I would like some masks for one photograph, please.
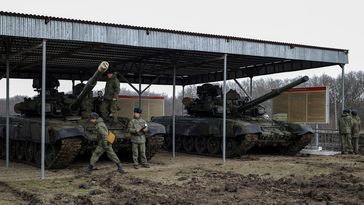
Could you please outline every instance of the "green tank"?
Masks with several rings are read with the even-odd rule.
[[[107,69],[100,66],[93,76],[88,80],[87,84],[76,86],[75,92],[71,94],[66,94],[62,92],[58,92],[59,81],[50,77],[47,79],[46,86],[46,141],[45,160],[46,168],[50,169],[55,168],[66,168],[78,155],[87,154],[93,151],[97,144],[97,137],[94,131],[94,127],[88,123],[86,119],[81,117],[82,108],[86,99],[93,99],[89,95],[99,79]],[[33,79],[33,87],[40,94],[32,98],[25,98],[23,102],[18,103],[14,107],[15,112],[20,115],[10,116],[10,159],[31,164],[40,165],[40,154],[41,122],[40,118],[41,110],[41,81],[37,79]],[[113,145],[114,149],[121,158],[131,158],[131,146],[130,137],[127,132],[127,125],[130,119],[124,118],[117,118],[117,121],[110,122],[106,122],[109,130],[114,132],[116,136],[116,141]],[[150,160],[163,144],[163,136],[165,132],[164,126],[153,122],[148,123],[149,131],[147,134],[147,156]],[[6,120],[6,116],[0,116],[0,157],[5,157]]]
[[[291,88],[308,81],[308,77],[306,76],[273,91],[251,101],[249,97],[242,97],[234,90],[229,90],[226,97],[227,101],[226,142],[226,156],[230,157],[239,156],[251,151],[266,152],[276,152],[294,155],[311,142],[313,137],[313,131],[311,127],[304,124],[286,123],[272,120],[267,115],[264,107],[259,104],[274,97]],[[194,153],[208,155],[220,155],[222,151],[223,104],[222,97],[222,90],[220,86],[209,84],[204,84],[196,88],[197,92],[198,98],[194,99],[190,98],[184,98],[182,102],[187,110],[188,116],[176,116],[176,150],[181,152]],[[151,118],[153,122],[163,124],[166,128],[167,133],[165,137],[164,149],[172,150],[172,117],[167,116]]]

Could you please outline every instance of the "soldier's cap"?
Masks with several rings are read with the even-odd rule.
[[[142,109],[140,108],[134,108],[134,113],[142,113]]]
[[[344,108],[343,113],[351,113],[350,109],[345,109]]]
[[[357,114],[358,114],[356,110],[352,110],[351,113],[353,116],[357,116]]]
[[[91,112],[89,116],[89,119],[98,119],[99,117],[99,115],[97,113],[93,112]]]

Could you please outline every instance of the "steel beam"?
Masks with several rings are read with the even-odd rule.
[[[250,93],[250,97],[253,98],[253,77],[250,77],[250,91],[249,89]]]
[[[138,89],[136,88],[135,87],[135,86],[130,83],[130,82],[125,76],[118,72],[118,74],[123,80],[124,81],[136,92],[139,93]]]
[[[46,40],[43,40],[42,57],[42,81],[41,100],[41,146],[41,178],[44,179],[45,177],[45,110],[46,84]]]
[[[175,140],[176,142],[175,137],[176,137],[175,134],[176,134],[175,131],[175,120],[176,122],[175,115],[175,94],[176,78],[176,65],[174,65],[173,70],[173,92],[172,109],[172,145],[173,143],[172,148],[173,158],[175,158]]]
[[[182,99],[184,99],[185,95],[185,87],[186,86],[182,85]],[[184,107],[182,102],[181,101],[182,106],[181,109],[182,107],[181,111],[181,115],[185,114],[184,113]]]
[[[223,128],[222,133],[223,131],[223,144],[222,146],[223,162],[225,165],[226,157],[226,98],[227,88],[226,84],[227,76],[227,54],[225,54],[224,57],[224,64],[223,77],[224,75],[223,82]]]
[[[9,88],[10,90],[9,83],[10,64],[9,61],[9,55],[7,55],[6,60],[6,168],[9,168],[9,158],[10,160],[9,154],[10,134],[10,109]]]
[[[159,80],[157,79],[159,79],[161,75],[158,76],[154,79],[152,81],[147,87],[143,89],[141,93],[143,94],[147,89],[157,81]]]
[[[139,82],[138,97],[138,106],[140,109],[142,105],[141,104],[141,100],[142,102],[141,98],[142,92],[141,82],[142,84],[142,69],[140,68],[138,69],[139,75]]]
[[[234,79],[234,80],[238,86],[245,94],[249,99],[253,99],[251,97],[243,87],[237,80],[238,79]]]
[[[342,70],[342,83],[341,81],[342,87],[342,112],[345,108],[345,86],[344,88],[345,84],[344,86],[345,80],[345,64],[341,64],[340,66]]]

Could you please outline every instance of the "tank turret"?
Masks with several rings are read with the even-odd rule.
[[[289,89],[308,81],[309,77],[305,76],[282,87],[275,89],[268,93],[262,96],[250,101],[248,97],[242,97],[234,90],[229,90],[227,93],[227,113],[229,116],[252,115],[261,115],[265,114],[265,109],[260,104],[279,95],[283,92]],[[197,87],[197,92],[198,98],[195,99],[187,98],[182,99],[188,114],[195,116],[214,117],[221,117],[223,110],[222,94],[221,87],[217,85],[208,84],[204,84],[204,85]]]
[[[108,68],[109,66],[108,62],[104,61],[99,65],[97,71],[93,75],[88,81],[78,95],[70,94],[65,94],[62,92],[58,92],[59,83],[58,79],[55,79],[51,77],[47,78],[46,87],[46,115],[53,117],[62,117],[71,115],[75,115],[79,114],[78,109],[82,101],[92,90],[95,86],[98,80]],[[23,102],[17,103],[14,107],[15,112],[20,114],[32,116],[33,115],[40,115],[41,105],[41,80],[37,79],[33,79],[33,88],[40,94],[33,98],[25,98]]]

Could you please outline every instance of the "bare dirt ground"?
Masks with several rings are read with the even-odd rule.
[[[134,170],[131,164],[124,165],[127,173],[123,175],[115,172],[116,167],[107,161],[97,163],[97,169],[90,175],[86,175],[83,171],[88,163],[82,162],[77,162],[71,165],[68,169],[46,172],[47,179],[39,181],[39,169],[31,166],[16,163],[12,163],[10,170],[0,166],[0,204],[140,204],[364,204],[364,156],[343,155],[333,156],[309,156],[305,155],[297,157],[252,155],[237,159],[229,159],[224,166],[221,159],[184,154],[178,154],[173,160],[170,153],[160,153],[151,160],[152,168]]]

